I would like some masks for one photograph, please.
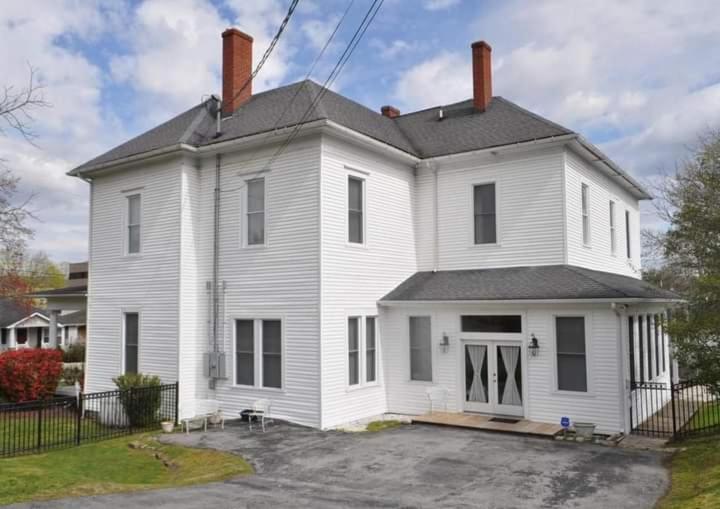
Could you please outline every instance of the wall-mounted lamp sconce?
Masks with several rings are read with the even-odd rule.
[[[440,343],[441,348],[443,353],[447,353],[448,350],[450,345],[448,335],[444,332],[443,331],[442,339]]]
[[[540,349],[538,341],[534,333],[532,333],[530,339],[528,347],[529,352],[532,357],[537,357],[538,354]]]

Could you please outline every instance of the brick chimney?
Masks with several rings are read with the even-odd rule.
[[[388,105],[381,107],[381,111],[382,115],[387,117],[393,119],[399,116],[400,115],[400,111],[396,108],[392,106]]]
[[[481,112],[485,111],[491,100],[492,94],[491,47],[484,41],[478,41],[471,44],[472,52],[473,76],[473,97],[474,107]]]
[[[222,92],[222,110],[225,115],[231,114],[252,96],[252,83],[250,82],[243,88],[252,73],[252,54],[253,38],[246,34],[234,28],[229,28],[222,33],[223,45]]]

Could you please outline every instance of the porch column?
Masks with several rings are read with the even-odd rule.
[[[57,331],[58,333],[57,324],[59,314],[59,310],[52,309],[50,312],[49,335],[49,339],[48,348],[55,348],[57,345]]]
[[[66,346],[67,342],[67,326],[61,328],[61,346],[64,347]]]
[[[16,336],[16,330],[17,329],[13,328],[8,330],[8,345],[9,349],[14,349],[17,347]]]

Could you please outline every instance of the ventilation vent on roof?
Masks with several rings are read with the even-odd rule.
[[[444,112],[442,108],[441,107],[438,111],[438,121],[442,121],[444,118]]]

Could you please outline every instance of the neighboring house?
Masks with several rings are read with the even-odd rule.
[[[651,198],[639,184],[580,135],[492,94],[489,45],[473,43],[473,99],[405,114],[388,105],[378,114],[309,80],[252,95],[250,85],[252,39],[233,28],[223,33],[223,100],[213,97],[169,121],[69,172],[91,185],[88,367],[85,387],[90,391],[109,389],[118,373],[140,371],[179,381],[181,415],[193,415],[196,399],[216,398],[229,416],[249,406],[258,398],[271,398],[274,415],[322,429],[387,412],[416,414],[428,412],[427,388],[440,386],[448,391],[447,409],[524,417],[557,424],[562,416],[596,423],[602,432],[628,431],[632,382],[669,379],[669,347],[660,318],[678,296],[640,281],[640,201]],[[298,136],[285,147],[290,131],[302,120]]]
[[[79,342],[84,344],[86,337],[86,317],[88,273],[88,262],[69,263],[66,283],[63,288],[35,292],[29,296],[36,299],[44,299],[46,303],[46,308],[43,312],[47,318],[49,331],[55,329],[57,333],[48,332],[49,338],[56,337],[60,343],[52,342],[50,346],[63,346]]]
[[[48,348],[58,346],[64,347],[72,344],[85,342],[85,311],[61,315],[57,324],[57,339],[52,345],[50,341],[50,319],[46,310],[37,308],[29,308],[11,299],[0,299],[0,351],[27,348]]]

